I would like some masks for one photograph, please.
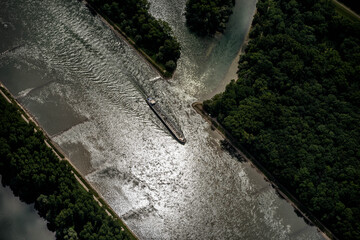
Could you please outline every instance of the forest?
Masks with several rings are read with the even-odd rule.
[[[45,145],[43,133],[39,131],[35,132],[33,124],[27,124],[21,117],[17,109],[14,105],[10,104],[2,97],[0,97],[0,173],[2,176],[2,184],[10,187],[15,195],[20,197],[21,200],[27,203],[35,203],[35,209],[38,211],[39,215],[47,220],[49,230],[56,231],[56,239],[63,240],[101,240],[130,239],[128,235],[123,231],[118,220],[108,216],[103,208],[99,206],[90,193],[84,190],[76,180],[69,165],[66,161],[60,161],[55,155],[50,148]]]
[[[238,69],[238,79],[231,82],[224,92],[204,102],[204,109],[218,120],[240,144],[244,147],[284,186],[315,216],[340,239],[360,239],[360,63],[360,24],[339,16],[335,11],[331,1],[309,0],[259,0],[250,35],[250,41],[240,59]]]
[[[235,0],[188,0],[186,4],[185,13],[186,20],[186,24],[190,31],[195,33],[200,36],[210,36],[214,35],[217,31],[222,32],[225,30],[229,17],[232,13],[232,9],[235,4]]]
[[[117,25],[126,35],[132,39],[134,43],[157,63],[164,68],[171,74],[175,71],[180,54],[181,49],[180,44],[174,36],[170,27],[166,22],[154,18],[148,11],[150,6],[147,0],[87,0],[90,4]]]

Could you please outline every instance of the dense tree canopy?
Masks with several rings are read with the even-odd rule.
[[[164,67],[171,73],[175,70],[177,61],[180,56],[180,45],[176,38],[173,36],[171,28],[166,22],[156,19],[148,13],[149,5],[148,0],[88,0],[89,3],[104,14],[111,20],[120,27],[123,32],[135,42],[137,46],[141,48],[144,52],[154,59],[156,62]]]
[[[337,236],[343,239],[360,239],[360,63],[360,24],[352,22],[337,15],[330,1],[310,0],[259,0],[246,52],[239,61],[238,80],[230,82],[225,92],[204,103],[204,108],[218,119],[233,136],[242,144],[284,185],[316,216]]]
[[[232,13],[232,9],[235,3],[235,0],[188,0],[186,4],[186,14],[185,12],[186,20],[186,24],[190,30],[201,36],[214,35],[216,31],[222,32],[226,27],[226,23]]]
[[[20,199],[28,203],[35,203],[35,207],[41,216],[47,220],[49,229],[56,232],[56,238],[63,240],[97,240],[102,239],[106,240],[123,239],[130,239],[122,230],[118,221],[107,215],[104,209],[99,206],[90,193],[86,192],[79,184],[74,177],[68,164],[64,161],[60,161],[55,155],[50,148],[45,145],[43,135],[40,131],[34,132],[34,126],[26,123],[20,116],[16,107],[8,103],[4,98],[0,96],[0,173],[2,176],[2,184],[10,186],[15,195],[19,196]]]

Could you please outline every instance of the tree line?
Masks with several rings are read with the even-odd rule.
[[[117,25],[129,37],[135,42],[137,46],[143,50],[148,55],[158,64],[166,69],[170,73],[172,74],[176,68],[178,58],[179,60],[181,47],[180,44],[174,36],[170,27],[165,21],[155,19],[148,11],[150,6],[147,0],[88,0],[89,3]]]
[[[204,109],[217,118],[220,123],[286,187],[320,220],[340,239],[360,239],[360,64],[360,24],[341,17],[335,11],[331,1],[313,0],[259,0],[250,35],[251,40],[239,62],[238,80],[230,82],[224,93],[217,95],[211,100],[204,101]]]
[[[340,0],[338,1],[344,4],[352,10],[358,14],[360,14],[360,6],[358,2],[359,1],[349,0]]]
[[[14,105],[8,103],[4,98],[0,97],[0,173],[2,176],[2,184],[10,187],[15,195],[20,197],[21,200],[27,203],[35,203],[35,208],[38,212],[40,216],[47,220],[49,230],[56,232],[56,239],[63,240],[99,240],[130,239],[128,235],[123,231],[119,221],[107,215],[105,211],[93,198],[91,194],[84,190],[76,180],[69,165],[66,161],[60,161],[55,155],[50,148],[45,145],[43,133],[39,131],[35,132],[33,123],[27,124],[21,117],[17,109]]]
[[[188,0],[186,4],[186,10],[185,14],[186,18],[186,24],[190,31],[195,33],[200,36],[211,36],[217,32],[215,31],[222,32],[225,30],[229,17],[232,13],[232,9],[235,4],[235,0]]]

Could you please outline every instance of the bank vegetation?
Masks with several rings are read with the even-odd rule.
[[[30,204],[34,203],[36,209],[41,217],[47,220],[48,229],[56,232],[56,239],[63,240],[113,240],[134,239],[134,237],[127,233],[124,228],[118,220],[107,213],[104,207],[100,207],[99,203],[95,201],[91,192],[87,192],[78,182],[74,176],[73,170],[66,160],[60,160],[51,149],[44,142],[45,139],[43,134],[40,130],[35,131],[35,125],[31,122],[27,123],[21,116],[17,107],[0,96],[0,171],[3,186],[9,186],[15,195],[19,196],[20,200]]]
[[[360,24],[349,20],[337,14],[331,1],[307,0],[298,1],[268,0],[259,0],[250,35],[251,39],[244,54],[239,61],[238,80],[232,82],[226,87],[226,91],[210,100],[204,102],[204,109],[217,119],[231,134],[239,142],[288,189],[300,200],[302,204],[340,239],[360,239],[360,64]]]
[[[186,24],[190,31],[195,33],[200,36],[213,36],[217,32],[223,32],[225,29],[233,8],[235,4],[235,0],[188,0],[186,4],[185,12],[186,20]]]
[[[173,34],[171,27],[166,22],[159,19],[155,19],[149,12],[150,3],[146,0],[139,0],[135,1],[131,0],[87,0],[91,7],[92,7],[107,19],[117,26],[126,37],[131,39],[130,43],[131,43],[142,52],[150,57],[156,66],[165,77],[171,77],[177,66],[177,61],[180,56],[180,52],[181,48],[179,43]]]

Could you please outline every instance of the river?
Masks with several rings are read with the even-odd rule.
[[[0,239],[5,240],[20,240],[24,239],[29,240],[51,240],[55,239],[55,234],[47,229],[46,222],[45,220],[39,217],[36,211],[33,206],[33,204],[31,205],[26,204],[20,201],[19,198],[15,197],[9,187],[3,187],[0,183]],[[1,182],[1,176],[0,179]]]
[[[191,107],[191,103],[204,99],[221,90],[225,82],[235,76],[234,62],[244,40],[255,10],[256,0],[238,0],[226,32],[213,38],[200,39],[189,33],[185,26],[184,8],[186,0],[151,0],[150,13],[169,22],[182,45],[182,55],[173,79],[165,81],[127,44],[121,40],[97,17],[93,17],[82,3],[74,0],[54,1],[19,0],[15,1],[0,1],[0,53],[19,45],[21,46],[0,56],[0,80],[32,114],[56,143],[60,145],[71,160],[100,193],[117,213],[141,239],[322,239],[316,228],[306,224],[302,218],[297,216],[292,206],[278,196],[274,190],[248,162],[241,162],[222,149],[220,142],[221,138]],[[157,98],[165,111],[181,126],[188,142],[183,146],[175,140],[146,104],[143,93]]]

